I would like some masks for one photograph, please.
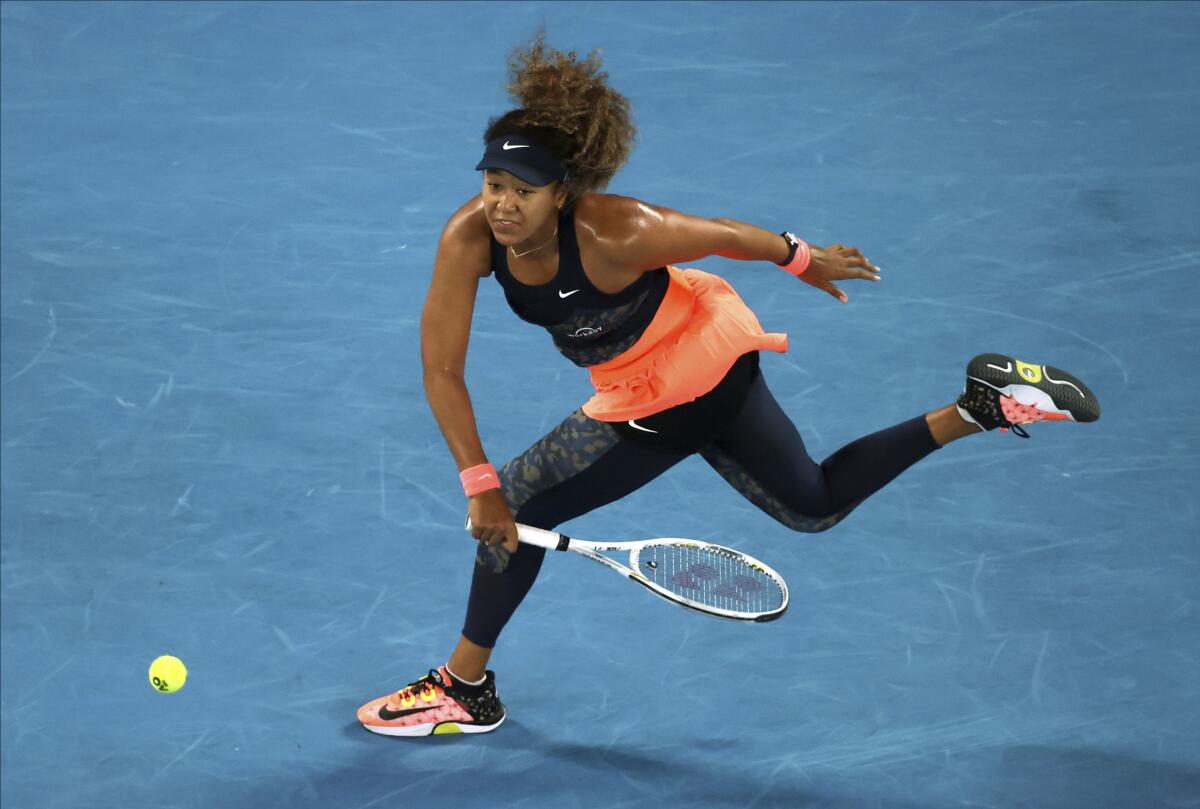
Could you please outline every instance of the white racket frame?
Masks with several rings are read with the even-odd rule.
[[[577,539],[558,532],[541,529],[517,523],[518,537],[521,543],[558,551],[571,551],[604,565],[645,587],[657,596],[684,607],[707,614],[738,621],[769,622],[781,617],[788,608],[790,598],[786,581],[771,567],[745,553],[713,543],[683,538],[658,538],[636,541],[614,542],[600,542]],[[652,545],[683,545],[705,550],[722,552],[742,561],[766,575],[778,586],[782,593],[782,603],[778,608],[763,612],[749,612],[725,609],[694,601],[660,586],[638,571],[638,564],[641,550]],[[631,564],[626,565],[604,555],[604,551],[629,551]],[[472,529],[469,518],[465,528]]]

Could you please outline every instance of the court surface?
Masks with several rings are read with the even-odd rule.
[[[1197,550],[1200,189],[1200,6],[1194,3],[948,4],[87,4],[3,3],[2,200],[3,434],[2,795],[5,808],[382,807],[1073,807],[1200,807],[1200,567]],[[763,357],[768,381],[819,459],[851,439],[952,401],[971,355],[992,350],[1062,366],[1090,383],[1105,409],[1097,425],[1034,425],[1031,441],[994,433],[938,451],[824,535],[793,534],[756,511],[695,458],[626,500],[566,526],[583,537],[694,536],[740,547],[776,566],[792,584],[793,608],[777,623],[753,627],[691,615],[576,557],[553,557],[493,657],[509,719],[494,735],[398,741],[359,728],[354,709],[444,661],[460,629],[474,548],[461,529],[465,500],[419,383],[418,318],[439,231],[449,213],[475,193],[485,121],[505,110],[504,53],[544,22],[556,47],[602,50],[613,85],[632,99],[641,142],[610,189],[703,216],[727,216],[823,243],[855,244],[886,270],[882,284],[849,284],[846,307],[762,263],[700,262],[731,280],[769,328],[791,334],[791,353]],[[542,331],[516,320],[488,280],[477,307],[468,375],[488,453],[499,462],[523,450],[587,396],[587,376],[559,357]],[[160,696],[146,682],[151,658],[176,653],[191,667],[185,690]]]

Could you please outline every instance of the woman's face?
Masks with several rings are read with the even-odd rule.
[[[484,171],[482,195],[485,213],[496,240],[505,246],[518,245],[534,237],[543,235],[551,221],[557,222],[558,213],[566,198],[566,189],[564,183],[554,182],[544,186],[534,186],[505,171],[497,170]]]

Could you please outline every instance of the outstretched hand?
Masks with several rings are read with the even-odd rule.
[[[840,244],[836,244],[823,248],[811,245],[811,258],[808,268],[798,277],[803,281],[830,294],[845,304],[848,300],[848,296],[832,282],[853,279],[880,281],[880,268],[872,263],[855,247],[847,247]]]

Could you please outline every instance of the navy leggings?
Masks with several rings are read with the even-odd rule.
[[[937,447],[923,415],[854,441],[819,464],[811,459],[795,426],[778,405],[755,367],[743,401],[712,433],[712,440],[697,451],[716,471],[756,506],[790,529],[808,532],[822,531],[836,524],[860,503]],[[548,529],[619,499],[646,484],[691,454],[686,449],[644,445],[610,423],[595,421],[578,410],[527,451],[500,470],[503,491],[518,522]],[[523,544],[511,557],[481,544],[474,571],[463,635],[474,643],[490,649],[538,576],[545,551]]]

